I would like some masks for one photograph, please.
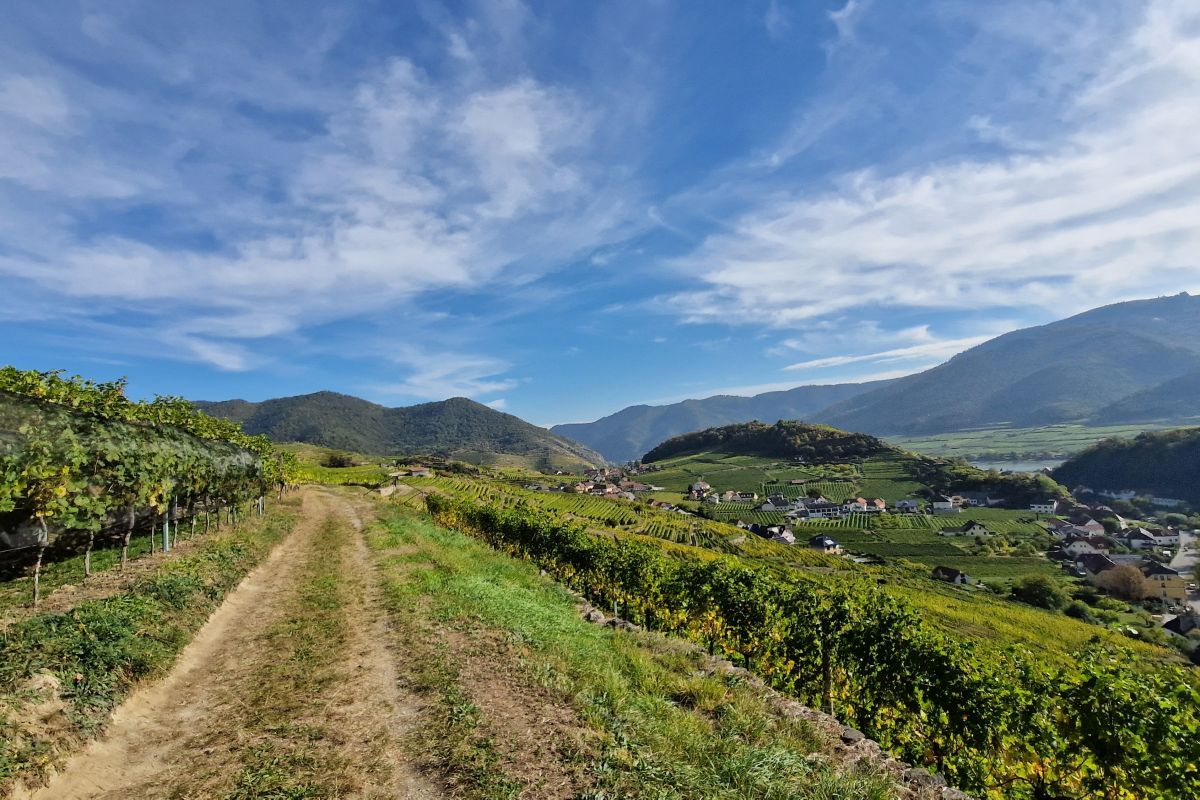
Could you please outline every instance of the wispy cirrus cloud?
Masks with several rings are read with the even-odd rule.
[[[384,312],[399,313],[429,291],[475,291],[516,272],[524,281],[614,237],[630,219],[623,187],[616,191],[595,156],[595,103],[569,88],[545,83],[511,62],[527,12],[517,3],[488,10],[491,26],[464,25],[449,38],[448,67],[434,72],[399,54],[349,75],[322,76],[320,68],[339,33],[338,26],[281,33],[317,44],[285,60],[254,52],[231,47],[222,30],[202,29],[178,42],[141,34],[135,24],[94,13],[85,19],[79,59],[102,58],[108,71],[123,71],[121,84],[103,85],[71,68],[29,58],[35,74],[0,74],[0,189],[0,210],[26,209],[1,226],[0,279],[41,301],[137,320],[155,343],[176,343],[170,356],[236,371],[261,362],[255,342],[294,334],[312,326]],[[438,382],[479,392],[508,384],[415,372],[408,386],[427,394]],[[162,75],[171,99],[153,113],[132,75]],[[154,142],[142,159],[110,131],[120,128],[118,117],[133,118],[140,143]],[[193,228],[186,243],[159,240],[176,218]],[[153,231],[131,229],[126,217],[153,208]],[[490,60],[503,59],[506,69],[489,72]]]
[[[785,371],[798,372],[811,371],[858,364],[884,364],[896,362],[920,362],[922,366],[928,366],[944,360],[960,352],[990,339],[988,335],[945,340],[864,354],[832,356],[808,360],[791,364],[783,368]],[[914,370],[920,367],[909,365],[908,370]]]
[[[392,362],[404,368],[407,374],[402,381],[373,387],[375,393],[431,400],[461,396],[479,398],[510,390],[519,384],[515,379],[502,377],[510,365],[504,360],[468,354],[426,349],[422,347],[398,343],[390,357]],[[504,407],[503,397],[490,401],[489,405],[500,403],[496,408]]]
[[[681,272],[697,277],[704,287],[671,295],[666,306],[692,322],[745,319],[787,328],[851,309],[924,308],[928,309],[1041,307],[1062,315],[1113,300],[1200,287],[1200,230],[1194,223],[1200,214],[1200,108],[1200,6],[1165,0],[1147,5],[1145,15],[1090,73],[1083,71],[1075,102],[1061,110],[1060,137],[1041,136],[1035,148],[942,160],[893,172],[881,167],[843,174],[831,191],[786,192],[772,185],[760,205],[751,204],[724,230],[712,234],[676,264]],[[989,122],[1011,138],[1018,135]]]

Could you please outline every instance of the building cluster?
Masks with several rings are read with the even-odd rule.
[[[748,523],[740,520],[735,524],[740,528],[761,537],[780,544],[795,545],[797,541],[794,531],[784,525],[762,525],[755,523]],[[808,541],[808,547],[832,555],[842,555],[845,551],[837,541],[825,534],[819,534],[811,537]]]

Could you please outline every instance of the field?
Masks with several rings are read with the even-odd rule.
[[[515,484],[465,477],[401,479],[424,492],[435,491],[487,501],[505,507],[524,502],[567,515],[614,536],[656,542],[667,548],[698,549],[737,556],[790,574],[797,580],[820,580],[831,570],[875,584],[882,580],[887,590],[910,601],[932,625],[949,631],[966,632],[985,645],[1000,647],[1017,644],[1046,651],[1054,661],[1063,658],[1093,635],[1106,633],[1102,628],[997,598],[985,589],[952,588],[929,578],[934,565],[954,567],[1004,592],[1013,579],[1033,574],[1045,574],[1069,587],[1070,581],[1052,562],[1040,556],[973,553],[975,539],[940,536],[938,530],[974,518],[1001,534],[995,539],[1018,543],[1041,531],[1028,512],[997,509],[971,509],[955,516],[888,515],[895,528],[870,528],[879,518],[861,513],[841,519],[791,524],[799,545],[776,544],[721,521],[656,510],[643,503],[568,494],[529,491]],[[852,553],[878,557],[883,564],[861,564],[808,549],[804,544],[815,533],[828,533]],[[771,524],[783,522],[782,512],[754,512],[748,503],[729,508],[732,519]],[[1165,651],[1155,650],[1156,658],[1169,658]]]
[[[887,437],[889,443],[912,451],[930,455],[982,460],[1049,460],[1064,459],[1103,439],[1111,437],[1131,437],[1148,430],[1158,430],[1169,426],[1149,424],[1118,426],[1088,426],[1077,424],[1063,424],[1036,428],[1011,428],[997,427],[928,436],[902,437]]]

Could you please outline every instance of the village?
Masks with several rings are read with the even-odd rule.
[[[1196,548],[1200,535],[1173,526],[1126,519],[1104,503],[1090,505],[1071,500],[1046,498],[1023,507],[1047,534],[1050,545],[1042,555],[1058,566],[1063,575],[1124,601],[1143,605],[1166,632],[1182,637],[1200,628],[1200,599],[1193,573],[1198,558]],[[706,509],[729,507],[783,515],[780,524],[765,524],[735,517],[728,520],[746,532],[781,545],[806,547],[824,553],[866,562],[879,560],[840,543],[828,530],[812,531],[811,537],[803,534],[804,525],[827,525],[857,515],[925,515],[937,536],[979,541],[998,535],[985,522],[969,518],[972,510],[1004,507],[1003,499],[985,492],[969,491],[898,499],[889,503],[882,498],[856,496],[835,502],[814,491],[791,498],[780,491],[761,496],[755,491],[716,488],[698,477],[679,496],[688,506],[657,497],[668,490],[637,478],[654,471],[636,463],[588,470],[582,479],[555,485],[529,484],[526,489],[569,493],[640,502],[661,511],[690,516],[708,516]],[[982,583],[964,571],[938,563],[928,574],[932,579],[963,587],[982,588]],[[800,488],[806,481],[791,481]]]

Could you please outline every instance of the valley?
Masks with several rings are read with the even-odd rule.
[[[951,785],[980,797],[1034,800],[1045,785],[1064,797],[1090,800],[1101,774],[1169,798],[1188,772],[1162,772],[1162,759],[1191,759],[1200,698],[1191,529],[1200,527],[1186,478],[1195,470],[1195,428],[1151,433],[1087,447],[1050,474],[977,469],[958,457],[917,452],[868,434],[791,420],[731,424],[677,435],[620,467],[595,459],[563,462],[527,448],[560,445],[534,436],[494,454],[472,449],[505,420],[462,404],[438,409],[437,436],[403,454],[384,444],[372,455],[322,443],[338,436],[275,444],[173,398],[130,402],[121,386],[9,369],[3,372],[5,503],[5,568],[0,574],[0,790],[15,798],[207,796],[238,800],[251,797],[786,797],[948,800]],[[1119,728],[1137,747],[1114,756],[1105,746],[1108,727],[1079,727],[1069,710],[1079,703],[1121,706],[1148,725]],[[1097,432],[1066,425],[1020,433],[1022,443],[1080,441]],[[946,436],[942,446],[977,447],[992,430]],[[1064,743],[1030,760],[1028,749],[1048,739]]]

